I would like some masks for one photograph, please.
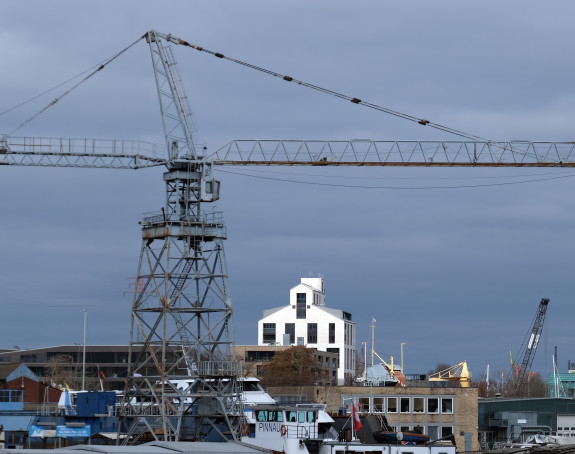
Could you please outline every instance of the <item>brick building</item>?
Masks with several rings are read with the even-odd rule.
[[[46,406],[55,407],[61,395],[61,391],[50,383],[43,381],[32,372],[28,367],[23,364],[10,364],[6,365],[0,365],[0,401],[4,405],[3,410],[9,411],[13,410],[30,411],[36,411]]]
[[[442,387],[377,387],[345,386],[308,386],[306,387],[271,387],[267,390],[279,403],[293,400],[324,403],[328,411],[332,413],[340,412],[353,401],[361,413],[368,413],[385,415],[389,425],[398,431],[412,430],[418,426],[433,440],[453,433],[459,451],[476,451],[478,447],[477,417],[478,413],[478,388]]]

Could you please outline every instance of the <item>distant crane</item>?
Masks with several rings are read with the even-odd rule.
[[[221,214],[206,207],[219,198],[220,182],[213,177],[214,167],[228,165],[349,166],[498,167],[575,167],[575,142],[495,142],[476,138],[425,120],[407,116],[284,76],[283,80],[316,89],[343,99],[464,137],[465,141],[277,140],[235,140],[208,157],[192,140],[191,113],[171,45],[181,45],[208,52],[181,39],[155,31],[150,31],[143,35],[150,47],[166,143],[164,147],[140,141],[16,137],[12,133],[0,135],[0,165],[133,169],[165,165],[165,205],[160,212],[142,220],[142,244],[131,314],[130,357],[125,402],[121,410],[125,440],[140,441],[148,435],[168,441],[220,438],[239,439],[243,415],[239,372],[234,355],[232,328],[233,311],[223,244],[227,234]],[[172,382],[183,375],[190,377],[190,387],[177,389]],[[228,58],[219,53],[209,52],[219,58]],[[263,71],[274,76],[280,75],[269,71]]]
[[[549,301],[547,298],[543,298],[539,305],[530,331],[519,351],[518,357],[522,357],[520,365],[513,360],[513,354],[510,352],[511,358],[512,372],[515,379],[515,388],[519,390],[523,389],[527,382],[543,329],[545,317]]]

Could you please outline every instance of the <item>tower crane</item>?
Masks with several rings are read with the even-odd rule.
[[[549,299],[543,298],[540,303],[536,312],[532,326],[526,337],[526,340],[519,350],[519,357],[521,357],[521,364],[514,363],[512,355],[511,358],[513,373],[515,380],[515,388],[519,390],[523,389],[527,382],[543,329]]]
[[[224,251],[224,241],[227,235],[222,215],[210,207],[219,197],[221,183],[212,176],[215,166],[320,166],[575,167],[575,142],[493,142],[465,136],[466,140],[426,141],[234,140],[208,157],[198,150],[191,133],[191,111],[171,45],[183,45],[203,50],[178,38],[151,30],[143,36],[150,48],[165,137],[165,147],[139,141],[16,137],[11,134],[0,135],[0,165],[133,169],[164,166],[165,204],[161,211],[142,220],[142,243],[131,313],[130,356],[124,404],[121,411],[124,440],[138,443],[147,434],[169,441],[239,438],[242,421],[241,386],[233,345],[232,324],[233,310]],[[190,384],[183,390],[172,383],[184,374]],[[363,104],[358,98],[348,98],[353,104]],[[432,126],[429,121],[419,119],[418,124]],[[282,80],[294,81],[285,75]]]

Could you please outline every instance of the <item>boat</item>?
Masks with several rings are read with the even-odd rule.
[[[446,445],[442,444],[439,452],[438,445],[431,443],[428,435],[411,432],[394,433],[396,437],[376,438],[379,431],[372,428],[381,428],[381,419],[374,415],[364,415],[362,429],[354,432],[351,414],[332,416],[326,411],[326,405],[313,403],[279,404],[264,391],[258,379],[246,378],[243,383],[249,383],[249,386],[244,385],[244,400],[246,404],[244,410],[246,421],[241,430],[241,442],[251,445],[287,454],[323,454],[350,453],[401,454],[409,444],[409,454],[456,454],[455,444]],[[371,442],[361,442],[361,438]]]
[[[393,441],[373,443],[362,443],[359,437],[360,433],[352,431],[350,422],[338,431],[332,417],[326,411],[324,404],[297,404],[295,405],[257,405],[245,407],[246,423],[242,428],[242,434],[241,441],[247,444],[287,454],[322,454],[353,453],[398,454],[407,451],[411,454],[434,454],[440,452],[444,454],[456,454],[456,449],[454,445],[441,445],[425,444],[430,440],[428,435],[418,434],[426,441],[417,443],[405,438],[400,441],[401,435]],[[369,425],[364,424],[364,429],[369,430]],[[348,416],[347,421],[352,420]]]
[[[408,444],[408,443],[417,445],[424,444],[430,441],[430,436],[422,433],[405,431],[401,432],[385,431],[376,431],[373,435],[376,440],[382,443],[393,443],[397,444],[401,442],[402,443]]]

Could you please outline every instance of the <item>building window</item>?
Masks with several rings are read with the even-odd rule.
[[[400,402],[401,408],[400,406],[401,412],[402,413],[409,413],[410,411],[410,398],[408,397],[402,397]]]
[[[422,413],[425,411],[424,408],[424,398],[414,397],[413,400],[413,412],[416,413]]]
[[[299,319],[306,319],[306,294],[304,293],[297,293],[296,306],[296,318]]]
[[[304,337],[297,337],[297,345],[299,346],[301,346],[305,345],[304,341]]]
[[[368,397],[359,397],[358,402],[358,410],[361,412],[370,412],[370,398]]]
[[[453,399],[451,398],[442,398],[441,401],[441,412],[445,414],[452,414],[453,412]]]
[[[373,400],[373,407],[374,405],[373,411],[377,413],[382,413],[385,411],[384,404],[384,398],[382,397],[374,397]]]
[[[310,344],[317,343],[317,323],[308,323],[307,338],[307,343]]]
[[[264,362],[271,361],[275,355],[274,351],[247,350],[245,353],[245,362]]]
[[[289,340],[290,344],[293,344],[295,340],[295,323],[286,323],[285,326],[285,334],[288,335],[289,335]]]
[[[441,431],[441,437],[446,437],[451,435],[452,433],[453,435],[453,427],[449,426],[442,426]]]
[[[438,398],[428,398],[427,404],[428,406],[428,413],[438,413],[439,411],[439,407]]]
[[[335,323],[329,323],[329,343],[335,343]]]
[[[395,397],[388,397],[387,400],[387,412],[390,413],[397,413],[397,398]]]
[[[264,323],[263,326],[263,343],[270,344],[275,343],[276,341],[276,324],[274,323]]]

